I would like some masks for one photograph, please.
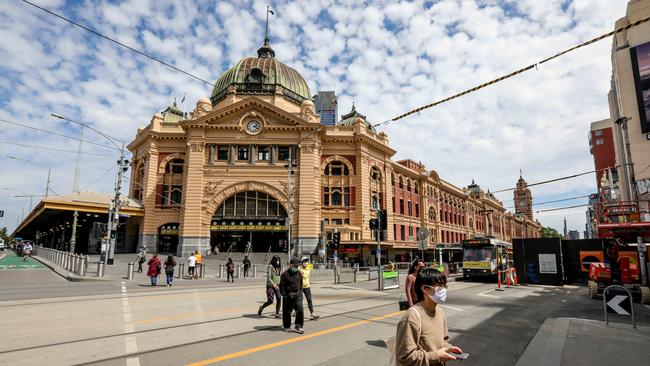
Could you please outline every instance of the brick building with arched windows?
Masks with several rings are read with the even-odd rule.
[[[474,183],[466,187],[457,187],[440,178],[437,173],[412,160],[393,161],[396,152],[389,144],[387,134],[377,131],[355,107],[334,126],[322,125],[314,107],[307,84],[300,74],[277,60],[271,47],[266,42],[255,57],[245,57],[218,79],[210,97],[199,99],[193,112],[185,114],[174,104],[152,118],[150,123],[139,131],[128,147],[133,154],[130,196],[142,202],[144,216],[139,227],[139,244],[185,256],[190,252],[218,246],[222,250],[243,250],[249,243],[254,252],[283,251],[290,224],[292,246],[300,254],[317,254],[324,241],[336,231],[341,233],[340,257],[357,258],[364,262],[374,255],[376,240],[368,225],[378,209],[386,209],[388,213],[387,238],[382,244],[388,257],[396,259],[417,247],[416,235],[418,228],[427,228],[431,233],[429,243],[458,243],[461,239],[477,236],[490,236],[507,241],[517,237],[540,237],[541,225],[530,217],[508,213],[500,201]]]

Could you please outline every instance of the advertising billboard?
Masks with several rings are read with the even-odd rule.
[[[631,48],[631,53],[632,65],[637,93],[637,97],[639,108],[639,113],[642,133],[646,133],[650,132],[650,42]]]

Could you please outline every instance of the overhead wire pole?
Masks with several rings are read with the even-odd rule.
[[[119,225],[119,212],[121,205],[120,197],[121,193],[122,175],[128,168],[128,160],[124,160],[124,152],[125,144],[118,139],[94,128],[88,124],[71,119],[58,114],[52,113],[51,116],[60,119],[80,125],[89,129],[101,135],[114,145],[116,149],[120,150],[120,157],[117,162],[118,166],[115,183],[115,195],[113,199],[109,204],[107,228],[107,245],[102,243],[101,258],[105,265],[112,265],[116,243],[117,229]],[[116,141],[121,143],[120,147]]]

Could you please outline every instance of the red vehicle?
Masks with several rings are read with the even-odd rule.
[[[641,267],[646,266],[646,260],[640,257],[640,249],[637,243],[639,237],[644,238],[650,237],[650,222],[642,221],[638,204],[626,202],[616,203],[599,203],[599,210],[600,221],[598,225],[599,238],[610,238],[603,250],[604,262],[592,262],[590,266],[588,287],[589,287],[589,298],[596,298],[601,296],[605,288],[610,285],[622,285],[631,291],[634,299],[644,304],[650,304],[650,288],[648,282],[648,272]]]

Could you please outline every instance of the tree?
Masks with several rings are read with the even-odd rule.
[[[543,238],[561,238],[562,236],[558,231],[553,228],[549,227],[542,227],[542,231],[541,236]]]
[[[8,231],[6,227],[2,227],[0,230],[0,239],[2,239],[4,241],[5,245],[8,245],[10,241],[10,237],[8,233]]]

